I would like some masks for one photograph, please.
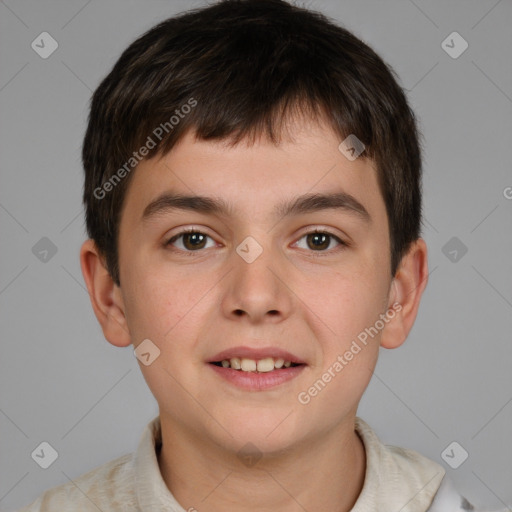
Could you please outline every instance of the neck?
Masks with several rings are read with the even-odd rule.
[[[161,415],[162,437],[162,447],[158,457],[160,470],[167,487],[185,510],[217,512],[234,509],[239,512],[274,511],[290,512],[351,511],[363,487],[366,464],[364,445],[354,429],[354,417],[345,425],[326,434],[312,442],[305,442],[272,456],[266,455],[255,463],[241,464],[237,452],[228,452],[217,445],[188,431],[183,433],[180,427],[171,421],[166,421]]]

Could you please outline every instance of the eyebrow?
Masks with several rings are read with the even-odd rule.
[[[365,207],[353,196],[344,192],[339,192],[328,194],[306,194],[298,197],[291,201],[282,202],[275,207],[273,213],[275,217],[284,217],[331,209],[342,210],[357,216],[366,223],[371,222],[371,218]],[[220,198],[200,196],[192,196],[169,192],[165,192],[147,205],[144,210],[141,218],[143,222],[155,217],[177,210],[185,210],[209,214],[215,214],[229,216],[234,216],[235,210],[231,204]]]

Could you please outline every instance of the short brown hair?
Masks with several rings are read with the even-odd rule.
[[[115,283],[119,286],[118,239],[120,213],[133,170],[143,153],[148,158],[158,153],[166,154],[187,131],[193,130],[199,139],[231,139],[233,144],[265,133],[274,144],[279,142],[283,121],[294,111],[315,118],[324,117],[342,140],[353,133],[367,146],[362,156],[373,159],[377,168],[379,185],[388,213],[391,253],[391,275],[395,274],[401,259],[413,241],[420,236],[421,212],[421,151],[416,120],[393,70],[370,48],[351,33],[319,13],[292,5],[283,0],[223,0],[213,5],[186,12],[161,22],[133,42],[125,51],[94,93],[82,153],[85,176],[83,196],[88,234],[95,242]]]

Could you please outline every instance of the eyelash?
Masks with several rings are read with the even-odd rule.
[[[350,246],[349,244],[334,234],[328,231],[319,229],[314,229],[303,234],[299,239],[300,240],[305,237],[314,234],[323,234],[329,236],[339,243],[339,247],[333,251],[342,250]],[[204,235],[211,239],[209,235],[195,228],[187,228],[174,235],[164,243],[165,247],[172,247],[172,243],[184,235],[192,233]],[[313,250],[307,251],[312,253],[316,257],[321,257],[331,253],[333,249],[325,250],[315,251]],[[171,250],[180,252],[188,256],[192,256],[196,253],[202,251],[202,248],[195,251],[172,248]]]

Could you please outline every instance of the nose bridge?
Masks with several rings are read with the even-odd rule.
[[[230,274],[232,282],[228,294],[224,299],[225,313],[229,315],[235,314],[239,316],[242,312],[254,320],[260,319],[266,315],[274,316],[278,314],[286,316],[289,312],[291,303],[288,288],[283,284],[284,278],[281,274],[280,258],[276,249],[271,242],[271,235],[248,236],[238,245],[232,255],[232,262],[235,270]]]

